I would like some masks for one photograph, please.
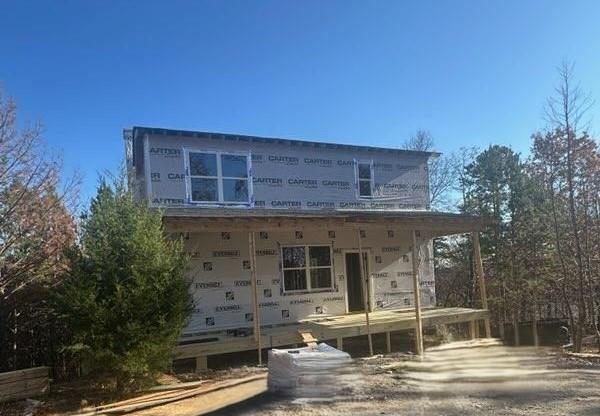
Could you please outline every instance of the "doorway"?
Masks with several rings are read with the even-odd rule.
[[[363,252],[363,265],[365,270],[361,275],[360,268],[360,258],[358,252],[347,252],[345,255],[345,262],[347,281],[348,311],[351,312],[360,312],[365,310],[364,294],[363,291],[364,276],[368,275],[366,271],[368,268],[368,258],[367,253]]]

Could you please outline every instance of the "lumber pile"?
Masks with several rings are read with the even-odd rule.
[[[49,388],[49,367],[36,367],[29,369],[0,373],[0,403],[3,402],[39,396],[47,392]]]
[[[149,409],[154,415],[162,414],[167,415],[178,414],[172,407],[185,407],[185,401],[196,401],[209,402],[205,405],[191,404],[187,407],[193,408],[194,415],[200,415],[246,399],[255,395],[248,392],[247,386],[251,384],[259,386],[252,389],[251,393],[259,394],[266,391],[266,379],[267,375],[263,373],[242,378],[211,383],[198,382],[175,384],[172,389],[161,390],[126,400],[85,409],[76,416],[114,415],[132,413],[142,414]],[[216,393],[224,397],[218,403],[212,400]],[[244,390],[242,394],[238,394],[238,389]]]

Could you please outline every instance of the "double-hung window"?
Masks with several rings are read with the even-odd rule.
[[[237,154],[217,152],[188,151],[189,187],[190,202],[208,203],[250,204],[250,170],[248,154]]]
[[[373,161],[358,161],[356,164],[356,175],[358,190],[358,196],[361,198],[371,198],[373,195],[374,182],[373,165]]]
[[[283,290],[288,293],[292,292],[315,291],[325,290],[333,288],[332,258],[331,251],[331,247],[326,245],[306,246],[282,246],[282,254]]]

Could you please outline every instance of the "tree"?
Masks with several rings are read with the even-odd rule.
[[[520,195],[518,187],[522,174],[522,166],[518,155],[505,146],[492,145],[478,155],[472,163],[466,167],[464,182],[466,186],[464,212],[485,216],[493,221],[492,226],[481,237],[482,257],[486,266],[486,275],[489,279],[490,307],[502,328],[509,312],[518,313],[522,282],[521,270],[518,266],[514,224],[517,215],[515,208],[517,204],[516,200]],[[519,317],[513,316],[514,321]]]
[[[107,370],[116,376],[118,389],[123,389],[125,383],[141,377],[150,376],[169,365],[172,350],[191,310],[191,301],[186,278],[187,256],[183,253],[181,241],[168,239],[163,228],[160,212],[150,210],[145,203],[136,201],[122,179],[111,185],[102,179],[88,212],[82,217],[80,237],[81,248],[73,254],[71,270],[59,297],[59,304],[74,338],[68,349],[79,354],[91,370]]]
[[[580,352],[586,328],[591,327],[595,332],[600,346],[600,334],[597,318],[599,312],[597,299],[600,294],[598,267],[593,260],[599,249],[597,233],[599,223],[598,210],[598,177],[600,173],[600,154],[597,144],[585,130],[586,124],[584,118],[593,103],[578,85],[574,85],[573,65],[565,62],[558,68],[559,84],[555,91],[555,95],[549,98],[545,109],[549,128],[547,132],[534,135],[531,163],[533,171],[539,179],[550,203],[549,222],[552,227],[552,244],[555,261],[554,283],[567,301],[566,306],[571,322],[575,350]]]
[[[74,225],[69,212],[76,202],[78,178],[74,176],[66,179],[61,188],[61,164],[59,159],[50,155],[44,147],[39,125],[18,130],[17,125],[17,108],[13,99],[4,99],[0,91],[0,298],[7,299],[25,287],[39,276],[42,268],[60,268],[62,261],[61,255],[65,246],[71,243],[74,235]]]
[[[446,155],[435,155],[431,157],[428,163],[430,206],[435,210],[449,209],[452,205],[452,192],[456,185],[457,180],[456,171],[457,157],[453,154]],[[432,134],[427,130],[420,129],[404,143],[404,149],[409,150],[427,152],[433,152],[434,140]]]
[[[67,265],[63,250],[75,241],[75,225],[71,213],[75,206],[78,180],[77,176],[61,178],[61,161],[44,147],[41,126],[17,128],[17,107],[13,99],[5,98],[0,90],[0,371],[54,363],[57,358],[57,340],[64,331],[48,304],[49,292],[60,280]]]
[[[432,135],[429,130],[422,129],[418,129],[410,138],[406,140],[403,146],[405,150],[411,150],[416,151],[429,152],[433,150],[434,146],[434,140]]]

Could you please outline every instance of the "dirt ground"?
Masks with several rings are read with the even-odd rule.
[[[495,345],[473,348],[459,342],[429,349],[423,362],[411,354],[395,353],[366,358],[357,358],[353,367],[345,370],[343,378],[333,377],[329,380],[319,380],[294,398],[268,393],[233,407],[217,412],[215,416],[236,416],[263,415],[267,416],[352,415],[519,415],[535,416],[542,415],[600,415],[600,355],[595,354],[591,357],[578,357],[562,355],[557,349],[536,349],[529,347],[510,347]],[[41,399],[44,403],[33,410],[25,401],[0,406],[0,415],[22,415],[30,412],[36,415],[57,415],[73,412],[84,406],[110,402],[116,399],[103,388],[94,388],[82,380],[57,386],[52,395]],[[202,379],[208,383],[260,373],[266,369],[252,366],[241,367],[210,371],[200,375],[191,373],[165,377],[161,384]],[[196,409],[189,408],[190,414]]]
[[[358,360],[356,369],[357,379],[356,387],[342,397],[329,401],[307,398],[286,399],[275,395],[268,395],[253,399],[239,406],[231,407],[215,414],[219,416],[248,415],[281,416],[338,415],[428,415],[525,415],[530,416],[565,415],[600,416],[600,365],[591,361],[565,357],[552,350],[535,351],[531,348],[493,347],[474,355],[468,350],[446,351],[423,363],[415,363],[400,353],[369,359]],[[402,365],[398,367],[398,362],[409,362],[408,366]]]

